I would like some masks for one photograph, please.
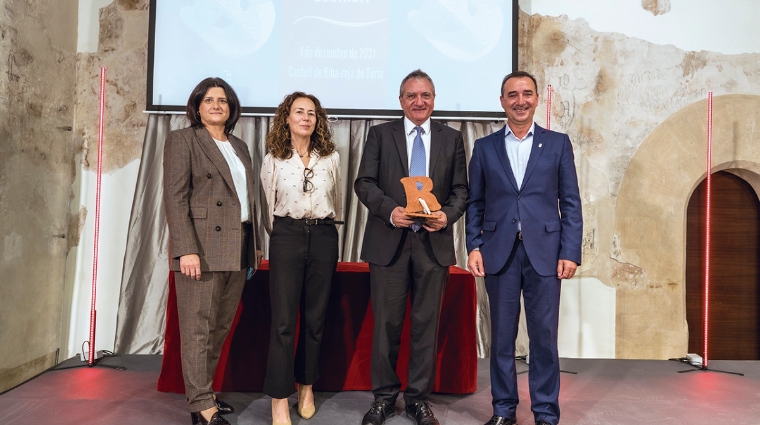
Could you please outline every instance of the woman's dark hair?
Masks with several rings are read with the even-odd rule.
[[[292,155],[292,146],[290,138],[290,130],[287,124],[287,119],[291,111],[291,107],[295,101],[300,98],[308,98],[315,104],[316,121],[315,128],[310,137],[309,152],[315,151],[321,156],[327,156],[335,151],[335,146],[332,140],[332,133],[328,123],[326,110],[321,105],[318,99],[313,95],[297,91],[286,96],[283,101],[277,108],[272,122],[272,126],[266,138],[266,145],[267,149],[275,158],[282,159],[289,159]]]
[[[223,88],[230,111],[229,116],[225,124],[225,133],[230,135],[241,115],[241,108],[239,100],[235,92],[229,84],[221,78],[215,77],[210,77],[203,80],[194,88],[189,97],[186,108],[186,115],[192,127],[203,127],[199,113],[199,107],[209,89],[216,87]]]

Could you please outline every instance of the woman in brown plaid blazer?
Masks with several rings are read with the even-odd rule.
[[[191,127],[170,132],[164,146],[164,200],[170,238],[171,267],[175,275],[181,342],[182,367],[188,405],[193,423],[220,425],[229,424],[220,414],[232,413],[233,408],[216,397],[212,389],[212,381],[223,343],[228,333],[240,299],[249,267],[257,268],[259,261],[259,240],[256,234],[256,206],[253,200],[254,188],[252,164],[246,144],[231,133],[240,115],[240,105],[234,90],[221,78],[207,78],[198,84],[189,97],[186,110]]]

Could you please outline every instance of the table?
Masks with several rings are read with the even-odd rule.
[[[371,390],[370,364],[374,321],[370,301],[369,267],[367,263],[339,263],[333,281],[327,312],[321,352],[321,378],[313,385],[316,391]],[[268,262],[263,260],[260,270],[247,282],[230,332],[225,342],[214,378],[213,389],[217,391],[261,392],[266,372],[271,319],[269,301]],[[443,304],[439,327],[437,365],[434,392],[461,394],[476,392],[477,388],[476,301],[475,279],[465,270],[452,266]],[[181,367],[180,340],[173,273],[170,272],[163,360],[157,387],[159,391],[185,394]],[[402,341],[396,370],[402,382],[402,389],[406,387],[409,358],[409,303],[402,333]]]

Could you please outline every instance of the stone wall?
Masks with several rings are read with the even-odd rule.
[[[99,85],[100,66],[107,67],[107,107],[105,114],[107,121],[104,138],[108,140],[103,152],[103,173],[109,173],[140,157],[147,119],[143,111],[146,105],[147,53],[149,22],[149,0],[117,0],[100,10],[99,44],[97,53],[80,53],[77,62],[77,96],[78,104],[75,125],[77,139],[81,141],[82,165],[85,170],[94,170],[97,165],[97,152]]]
[[[0,293],[0,391],[10,388],[55,364],[59,342],[64,269],[68,230],[67,208],[71,193],[70,186],[74,176],[74,146],[72,128],[76,107],[75,78],[76,72],[77,0],[0,0]]]
[[[520,67],[535,74],[541,87],[553,85],[552,129],[568,133],[573,141],[584,209],[584,257],[579,276],[597,278],[606,285],[617,289],[616,358],[665,358],[685,355],[688,343],[688,331],[685,319],[685,218],[688,199],[705,174],[707,93],[713,90],[720,113],[715,115],[714,127],[716,146],[730,141],[731,149],[722,149],[713,171],[742,161],[754,171],[758,156],[754,149],[758,136],[752,130],[759,107],[757,100],[760,93],[760,54],[726,55],[707,51],[693,52],[680,50],[671,45],[659,45],[613,33],[600,33],[591,29],[585,21],[521,14],[519,19]],[[545,111],[545,102],[537,110]]]

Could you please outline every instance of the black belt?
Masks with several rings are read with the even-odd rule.
[[[283,222],[287,224],[296,225],[304,225],[308,226],[317,225],[327,225],[344,224],[344,222],[331,219],[294,219],[290,217],[283,217],[275,216],[274,219],[275,222]]]

